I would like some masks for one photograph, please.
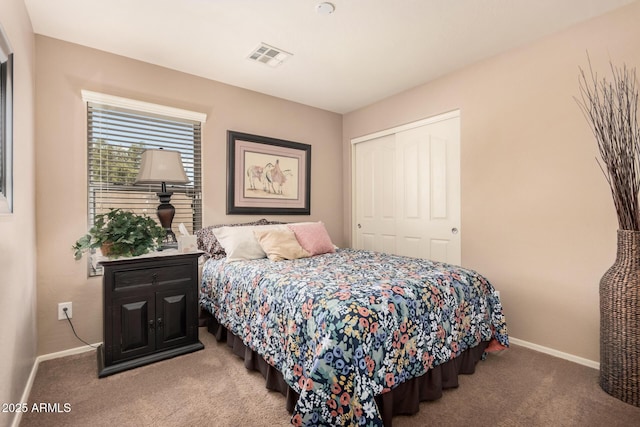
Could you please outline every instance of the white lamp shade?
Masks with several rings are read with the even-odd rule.
[[[180,153],[176,151],[160,149],[147,149],[142,153],[141,164],[139,172],[135,182],[137,184],[150,184],[163,182],[169,184],[187,184],[189,180],[184,169]]]

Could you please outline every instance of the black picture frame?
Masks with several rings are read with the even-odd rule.
[[[310,215],[311,145],[279,139],[228,130],[227,135],[227,214],[301,215]]]

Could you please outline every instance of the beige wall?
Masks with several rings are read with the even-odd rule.
[[[14,143],[13,162],[14,214],[0,215],[0,326],[0,402],[20,402],[30,373],[35,361],[37,342],[36,337],[35,219],[34,112],[34,38],[23,0],[3,0],[0,4],[0,22],[8,37],[14,53],[14,124],[13,133]],[[9,425],[13,419],[13,414],[0,413],[0,426]]]
[[[587,66],[587,49],[595,69],[601,74],[608,72],[608,59],[636,67],[640,65],[640,2],[522,48],[477,64],[344,116],[345,183],[350,179],[350,142],[353,138],[455,109],[461,109],[462,265],[481,271],[501,292],[511,336],[594,361],[599,361],[599,313],[598,290],[599,279],[615,259],[617,221],[607,184],[595,161],[596,143],[573,97],[578,94],[578,68]],[[350,190],[345,188],[345,240],[350,235]]]
[[[79,92],[83,89],[206,113],[209,117],[203,128],[203,224],[250,221],[261,217],[240,215],[227,217],[225,213],[226,164],[226,130],[233,130],[300,142],[312,145],[311,216],[273,216],[269,218],[292,221],[302,219],[323,220],[337,244],[342,244],[341,235],[343,224],[342,170],[339,163],[342,155],[342,117],[336,114],[88,48],[41,36],[36,36],[37,144],[38,306],[39,355],[81,346],[66,323],[57,320],[57,303],[67,301],[73,301],[73,320],[78,334],[88,342],[102,342],[102,311],[101,282],[99,278],[86,279],[86,260],[74,261],[70,247],[87,230],[86,159],[86,111]]]

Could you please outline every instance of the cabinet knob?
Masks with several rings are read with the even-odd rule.
[[[158,328],[162,328],[163,326],[163,319],[161,318],[157,318],[157,326]]]
[[[149,319],[149,329],[153,330],[155,328],[154,321],[152,318],[150,321]]]
[[[158,275],[157,273],[153,273],[152,276],[152,284],[155,285],[158,283]]]

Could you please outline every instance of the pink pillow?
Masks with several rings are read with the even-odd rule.
[[[311,255],[316,255],[335,252],[335,248],[322,221],[315,223],[291,224],[287,226],[294,232],[297,239],[301,246]]]

